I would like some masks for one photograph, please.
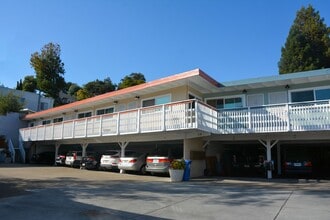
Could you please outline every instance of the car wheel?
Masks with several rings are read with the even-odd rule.
[[[144,164],[140,169],[140,173],[143,175],[147,174],[146,173],[146,167]]]

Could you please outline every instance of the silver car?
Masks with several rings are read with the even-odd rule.
[[[152,173],[150,174],[159,173],[163,173],[168,174],[169,172],[169,167],[171,163],[174,159],[179,159],[183,157],[183,154],[182,149],[178,148],[171,148],[165,147],[167,148],[157,148],[151,155],[147,157],[147,160],[146,171]]]
[[[129,171],[136,171],[142,173],[140,174],[145,174],[146,172],[146,160],[147,154],[145,153],[134,152],[130,151],[132,152],[125,152],[125,157],[120,157],[119,163],[118,165],[118,169]]]

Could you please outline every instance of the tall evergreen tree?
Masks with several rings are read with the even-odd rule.
[[[324,23],[324,19],[320,17],[319,12],[314,9],[310,4],[307,8],[303,7],[297,12],[296,17],[287,37],[285,45],[280,52],[282,52],[280,60],[278,64],[279,68],[279,73],[283,74],[325,68],[330,68],[330,28]]]
[[[59,44],[49,43],[42,48],[41,53],[36,52],[31,55],[30,64],[34,68],[36,75],[37,87],[40,91],[45,93],[45,96],[52,97],[55,101],[55,105],[60,105],[61,103],[59,96],[60,91],[64,90],[66,85],[65,81],[63,76],[65,71],[64,68],[64,64],[61,60],[60,56],[61,50]]]

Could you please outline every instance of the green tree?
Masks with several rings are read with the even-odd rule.
[[[14,95],[15,94],[9,93],[8,95],[4,95],[0,94],[0,115],[6,115],[7,113],[14,112],[19,112],[23,107],[23,103],[20,102],[19,97]]]
[[[76,97],[75,95],[76,100],[79,100],[77,101],[85,99],[92,97],[90,96],[89,96],[88,92],[84,89],[79,89],[76,93]]]
[[[67,83],[68,90],[68,94],[75,97],[77,92],[81,89],[82,89],[78,84],[74,83]]]
[[[22,90],[25,91],[32,92],[36,92],[37,88],[37,82],[35,77],[31,75],[27,76],[26,75],[22,84]]]
[[[64,68],[64,64],[61,60],[60,56],[61,50],[59,45],[52,43],[48,43],[41,49],[41,53],[36,52],[31,55],[30,64],[34,68],[36,75],[37,87],[41,92],[45,93],[45,96],[54,98],[55,102],[55,106],[60,105],[61,101],[59,97],[59,92],[65,89],[66,84],[63,76],[65,72]]]
[[[143,74],[141,73],[132,73],[129,75],[124,77],[118,85],[118,90],[121,89],[137,85],[142,84],[146,82],[146,80]]]
[[[282,54],[278,65],[280,74],[292,73],[294,72],[305,71],[330,67],[330,28],[324,23],[324,19],[320,17],[319,12],[314,9],[310,4],[307,8],[303,7],[297,12],[294,22],[290,29],[285,45],[281,50]]]
[[[23,83],[21,78],[18,82],[17,80],[16,89],[17,90],[23,90]]]
[[[92,97],[95,96],[109,92],[114,91],[116,87],[116,85],[114,85],[109,77],[108,77],[102,81],[98,80],[98,79],[94,81],[89,82],[83,86],[83,90],[86,92],[88,97]]]

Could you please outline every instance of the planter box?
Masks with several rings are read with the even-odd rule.
[[[181,182],[183,179],[184,170],[183,169],[179,170],[173,169],[169,169],[170,178],[171,182]]]

